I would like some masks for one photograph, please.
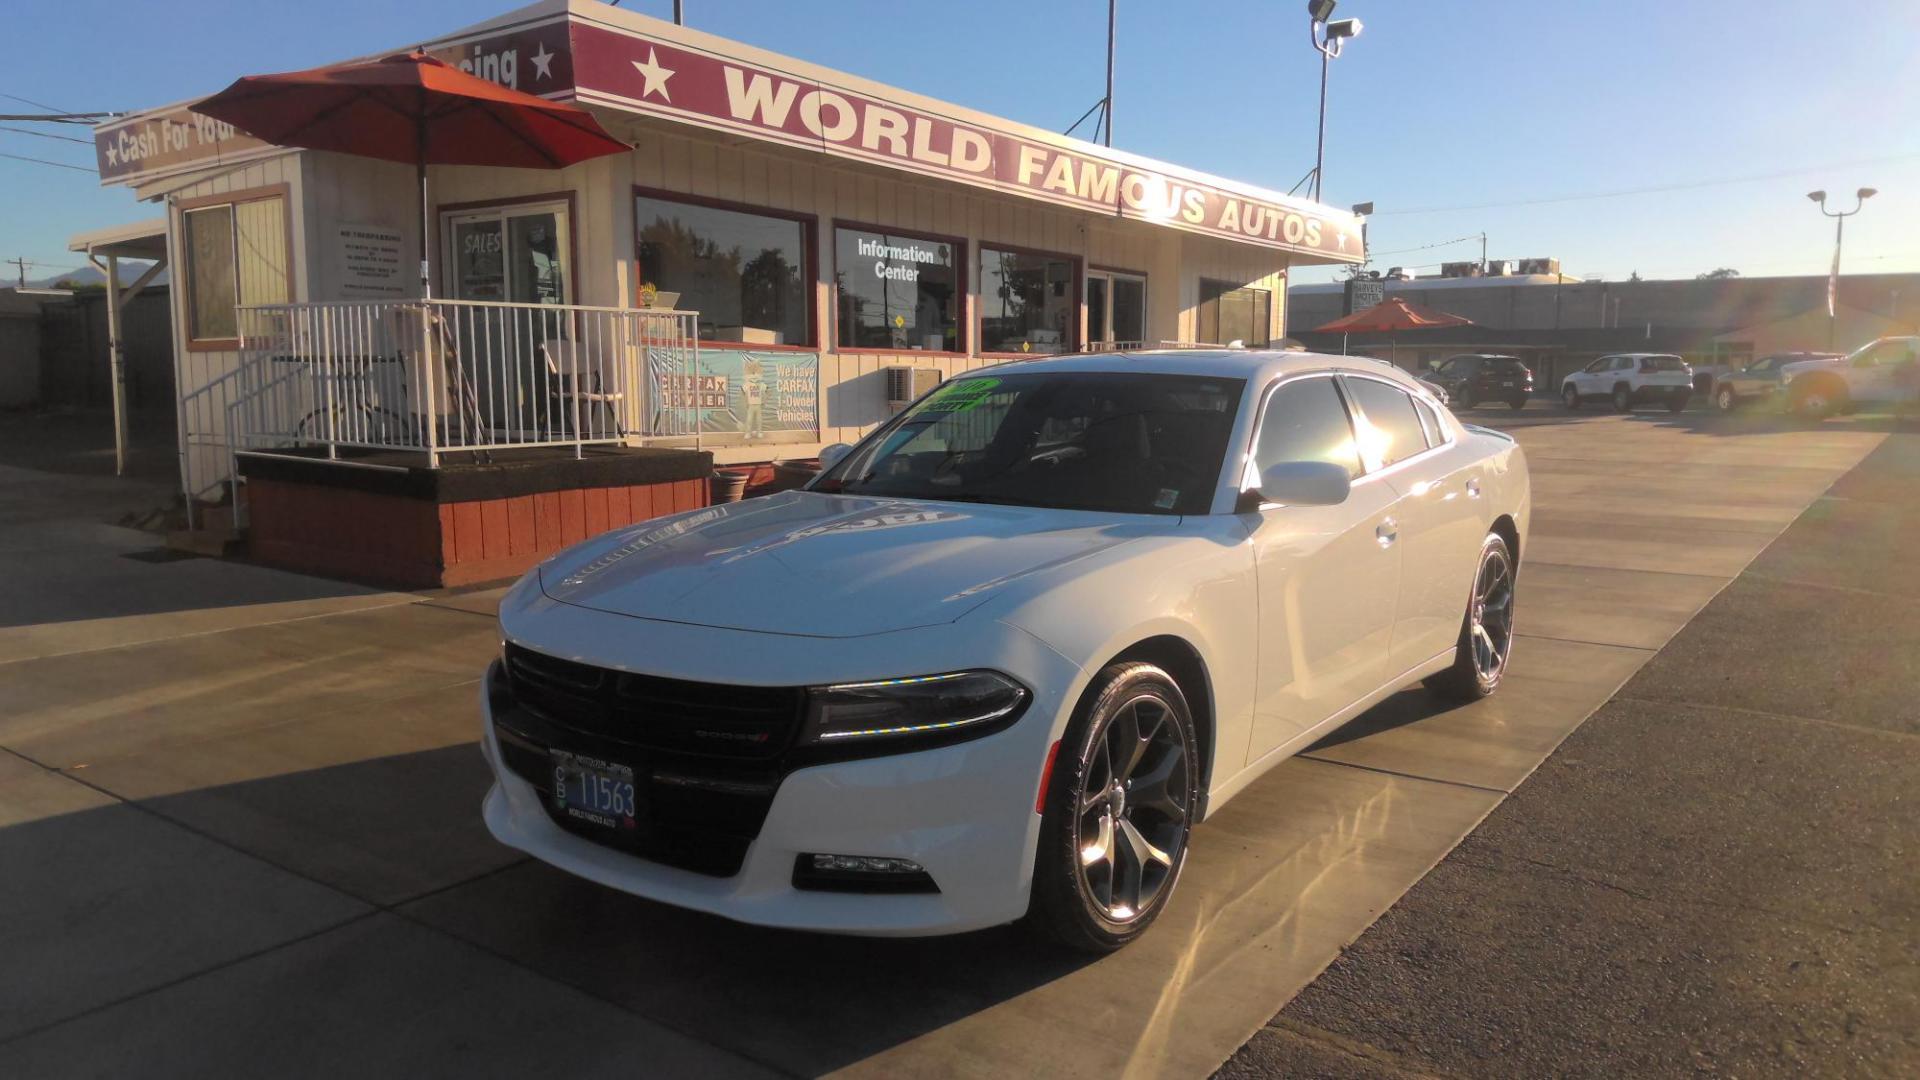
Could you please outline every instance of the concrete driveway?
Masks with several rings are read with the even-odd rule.
[[[494,845],[477,820],[487,775],[473,743],[476,678],[497,647],[488,593],[432,598],[372,592],[214,560],[141,562],[144,535],[98,526],[96,505],[61,510],[59,482],[25,470],[0,470],[0,543],[14,563],[0,590],[0,954],[0,1074],[485,1073],[609,1066],[667,1074],[1204,1075],[1220,1065],[1469,832],[1818,496],[1882,440],[1871,421],[1820,426],[1660,414],[1566,416],[1539,410],[1493,420],[1518,432],[1533,464],[1537,510],[1522,576],[1518,643],[1508,684],[1485,704],[1442,712],[1422,692],[1404,692],[1271,773],[1199,829],[1179,897],[1149,936],[1097,963],[1040,951],[1011,929],[923,942],[844,940],[757,930],[652,904],[576,881]]]

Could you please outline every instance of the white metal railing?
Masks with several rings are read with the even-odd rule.
[[[343,448],[417,453],[430,468],[446,453],[560,445],[582,452],[587,445],[701,435],[702,411],[690,390],[700,386],[695,312],[449,300],[382,300],[259,305],[239,308],[240,349],[236,362],[180,394],[183,486],[192,502],[232,476],[234,452],[316,447],[335,459]]]

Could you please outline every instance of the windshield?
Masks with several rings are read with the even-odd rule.
[[[1123,372],[1037,372],[962,377],[942,386],[868,440],[813,484],[812,491],[1135,513],[1206,514],[1219,480],[1245,381],[1237,379]]]

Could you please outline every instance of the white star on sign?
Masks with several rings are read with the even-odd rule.
[[[116,146],[110,141],[105,148],[105,154],[110,166],[119,164],[119,152]]]
[[[536,68],[536,79],[547,79],[552,77],[550,66],[554,55],[545,49],[544,43],[539,43],[538,49],[530,58]]]
[[[1348,236],[1343,232],[1337,234],[1337,240],[1339,248],[1343,251],[1346,250],[1348,243]]]
[[[667,88],[667,80],[676,73],[658,64],[655,50],[650,48],[647,62],[643,64],[637,61],[633,62],[634,67],[640,72],[644,80],[642,98],[657,92],[664,102],[672,103]]]

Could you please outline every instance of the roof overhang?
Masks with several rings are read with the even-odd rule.
[[[134,223],[84,232],[69,237],[68,250],[85,254],[163,262],[167,256],[166,236],[168,220],[162,217]]]
[[[1293,265],[1364,262],[1361,220],[1349,211],[1119,151],[922,96],[591,0],[544,0],[428,44],[428,51],[472,73],[530,93],[978,188],[1051,205],[1284,252]],[[273,152],[273,148],[189,111],[189,103],[117,120],[96,129],[103,183],[140,183],[158,176]]]

